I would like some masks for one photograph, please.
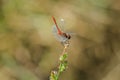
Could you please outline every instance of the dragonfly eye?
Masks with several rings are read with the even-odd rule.
[[[71,36],[69,35],[66,37],[69,39],[71,39]]]

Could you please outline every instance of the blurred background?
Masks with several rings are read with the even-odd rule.
[[[56,69],[58,65],[58,60],[61,53],[63,49],[63,47],[60,42],[55,39],[52,32],[52,27],[54,24],[52,20],[51,16],[55,16],[59,24],[61,17],[65,20],[64,26],[66,31],[75,33],[77,35],[73,35],[70,41],[70,46],[68,49],[68,67],[66,71],[60,76],[60,80],[120,80],[120,75],[119,77],[120,71],[120,0],[0,0],[0,80],[49,80],[49,77],[51,70]]]

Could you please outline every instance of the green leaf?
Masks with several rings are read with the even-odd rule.
[[[66,71],[65,70],[67,66],[67,61],[65,61],[61,63],[59,67],[60,72]]]
[[[68,56],[66,52],[65,55],[64,53],[61,57],[60,55],[60,61],[62,61],[66,60],[67,56]]]

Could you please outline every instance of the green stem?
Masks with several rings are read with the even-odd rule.
[[[62,72],[66,70],[67,64],[67,59],[68,53],[67,55],[66,50],[68,46],[68,44],[66,47],[65,45],[62,53],[59,59],[60,63],[58,67],[58,71],[52,71],[50,76],[50,80],[58,80]]]

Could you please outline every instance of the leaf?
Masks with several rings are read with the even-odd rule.
[[[61,57],[60,55],[60,61],[62,61],[66,60],[67,56],[68,56],[66,52],[65,55],[64,53]]]

